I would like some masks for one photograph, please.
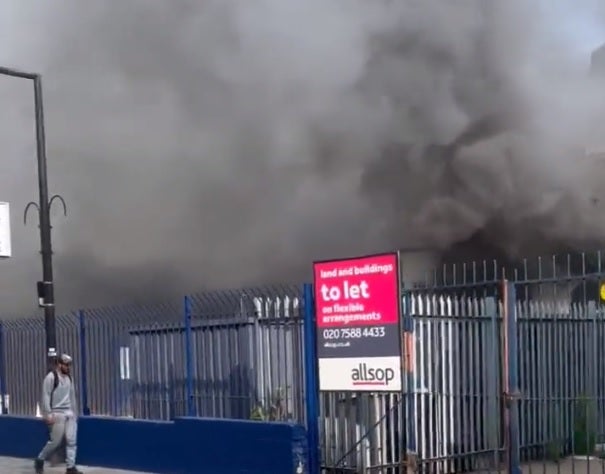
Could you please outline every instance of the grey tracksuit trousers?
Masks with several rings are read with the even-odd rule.
[[[37,458],[45,460],[59,447],[64,437],[66,441],[66,467],[75,467],[76,451],[77,427],[77,420],[73,414],[59,413],[54,413],[54,423],[49,426],[50,436],[48,441]]]
[[[59,373],[58,386],[54,388],[54,378],[52,372],[45,377],[43,384],[42,397],[42,410],[44,415],[49,414],[53,415],[53,422],[49,427],[50,435],[49,440],[43,448],[37,459],[45,460],[59,447],[64,437],[66,441],[66,464],[68,468],[75,467],[76,455],[77,425],[77,412],[75,388],[70,377]]]

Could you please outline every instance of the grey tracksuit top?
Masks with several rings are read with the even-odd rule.
[[[49,372],[44,379],[43,383],[42,398],[42,404],[41,411],[44,416],[53,413],[69,413],[73,414],[77,413],[77,409],[75,391],[73,384],[69,376],[61,374],[58,370],[59,383],[53,393],[54,377],[53,372]],[[51,398],[52,391],[52,399]]]

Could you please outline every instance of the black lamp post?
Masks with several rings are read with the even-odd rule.
[[[0,67],[0,75],[29,80],[33,81],[34,91],[35,119],[37,154],[38,173],[39,203],[31,203],[27,206],[33,205],[38,208],[42,265],[43,277],[42,282],[38,282],[38,289],[39,305],[44,308],[45,322],[46,346],[48,360],[49,364],[53,364],[56,356],[56,327],[53,280],[52,246],[51,235],[50,210],[51,204],[53,198],[49,199],[48,192],[45,133],[42,92],[42,86],[41,75],[36,73],[30,73],[9,68]]]

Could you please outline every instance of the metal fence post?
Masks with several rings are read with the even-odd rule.
[[[402,296],[403,309],[402,314],[403,348],[404,352],[403,357],[405,378],[404,379],[405,383],[402,395],[405,409],[404,423],[406,450],[406,462],[407,468],[406,472],[413,472],[417,469],[418,458],[416,434],[415,366],[414,351],[415,342],[414,325],[414,319],[412,315],[412,299],[409,291],[405,291]]]
[[[494,466],[500,466],[502,457],[502,453],[500,449],[502,412],[500,402],[501,398],[500,389],[501,376],[500,355],[500,344],[501,338],[499,313],[497,300],[493,297],[487,297],[485,300],[485,315],[489,320],[489,324],[486,334],[487,343],[485,349],[485,357],[488,362],[486,373],[486,385],[485,392],[487,396],[487,407],[488,419],[486,420],[488,428],[487,437],[488,449],[493,451],[493,458]]]
[[[520,457],[519,408],[518,410],[519,394],[518,367],[518,332],[516,306],[516,285],[505,280],[503,284],[503,318],[505,327],[504,350],[504,379],[505,422],[507,442],[507,473],[512,474],[521,474]]]
[[[8,408],[6,405],[7,396],[6,381],[5,353],[4,334],[4,324],[0,321],[0,395],[1,399],[0,401],[2,414],[8,414]]]
[[[309,474],[320,474],[320,468],[319,423],[319,390],[317,366],[316,343],[316,328],[314,299],[313,288],[313,284],[304,284],[303,289],[304,313],[303,327],[305,346],[305,363],[304,367],[305,377],[305,393],[307,428],[308,456],[307,462]]]
[[[196,409],[194,401],[193,384],[193,357],[192,334],[192,317],[191,298],[188,296],[184,296],[184,319],[185,335],[186,379],[186,394],[187,400],[186,404],[187,410],[187,416],[192,417],[196,417]]]
[[[79,338],[80,360],[81,395],[82,413],[87,416],[90,415],[90,410],[88,400],[88,391],[87,368],[87,355],[86,334],[85,311],[81,309],[78,313],[79,327]]]

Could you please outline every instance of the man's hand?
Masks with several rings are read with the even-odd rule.
[[[53,414],[49,414],[44,417],[44,420],[46,424],[50,425],[54,424],[55,420],[55,418]]]

